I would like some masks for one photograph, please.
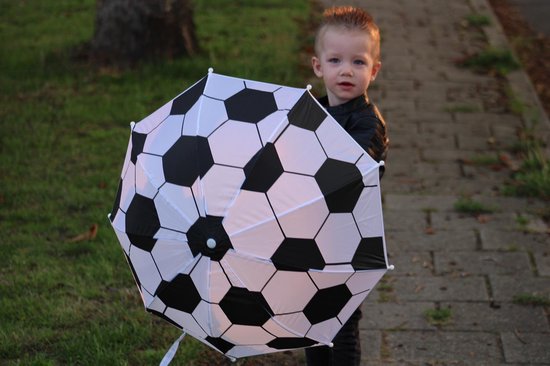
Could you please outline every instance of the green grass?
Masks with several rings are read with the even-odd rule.
[[[503,49],[488,48],[468,57],[460,62],[459,64],[464,67],[473,69],[475,71],[483,73],[492,73],[500,75],[505,75],[519,68],[519,64],[509,49]]]
[[[391,278],[385,277],[377,284],[376,288],[379,293],[379,302],[394,302],[396,299],[394,291],[395,290],[393,284],[394,280]]]
[[[456,201],[454,205],[454,209],[458,212],[472,215],[476,215],[492,213],[494,212],[494,209],[490,207],[472,199],[467,197],[461,197]]]
[[[550,306],[550,300],[548,297],[534,294],[522,293],[524,294],[519,294],[514,296],[512,300],[515,304],[523,305],[538,306]]]
[[[129,121],[138,121],[206,74],[210,66],[220,73],[304,87],[306,77],[300,74],[300,28],[309,14],[308,2],[242,0],[235,2],[197,0],[196,19],[198,33],[204,53],[193,59],[178,59],[143,65],[132,70],[96,69],[72,62],[70,55],[75,47],[90,39],[93,33],[95,1],[42,0],[14,1],[0,0],[0,125],[0,231],[2,238],[0,248],[0,365],[50,365],[65,364],[96,365],[146,365],[158,363],[179,332],[176,328],[146,313],[119,245],[106,217],[112,206],[129,135]],[[188,365],[204,347],[189,336],[182,344],[173,364]],[[70,238],[87,231],[95,223],[100,228],[94,240],[69,242]]]
[[[424,313],[426,319],[430,324],[439,326],[448,324],[451,320],[452,314],[451,308],[447,307],[448,308],[443,308],[427,309]]]
[[[487,26],[491,24],[490,18],[488,16],[480,14],[474,13],[469,15],[465,18],[468,24],[469,25],[478,27]]]
[[[488,166],[501,164],[499,157],[493,154],[478,154],[480,155],[475,155],[468,159],[468,163],[475,165],[482,166]]]
[[[518,225],[522,230],[526,230],[527,227],[529,223],[529,218],[520,214],[516,218],[516,222]]]
[[[520,169],[513,174],[512,179],[502,190],[504,194],[515,196],[535,197],[550,201],[550,164],[547,157],[544,152],[545,143],[538,138],[535,128],[524,128],[520,137],[520,141],[512,149],[515,154],[521,157],[522,161]]]

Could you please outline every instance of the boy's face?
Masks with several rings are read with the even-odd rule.
[[[374,58],[375,48],[368,33],[361,31],[335,27],[329,27],[320,35],[319,54],[312,58],[312,64],[315,75],[323,79],[325,85],[330,106],[340,105],[365,93],[370,83],[376,76],[382,64]]]

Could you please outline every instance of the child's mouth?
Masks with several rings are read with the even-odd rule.
[[[355,85],[349,82],[342,82],[338,84],[340,86],[346,88],[350,88],[354,86]]]

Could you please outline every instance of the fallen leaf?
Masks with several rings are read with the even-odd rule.
[[[520,167],[521,164],[516,160],[514,160],[510,154],[504,152],[499,154],[499,159],[501,163],[507,167],[512,171],[519,171]]]
[[[478,215],[476,218],[478,222],[484,224],[490,221],[491,219],[491,217],[487,215]]]
[[[71,243],[89,240],[93,240],[96,236],[98,231],[98,224],[93,224],[87,231],[73,237],[67,240],[67,242]]]
[[[430,226],[425,228],[424,233],[428,235],[434,235],[435,233],[435,229],[432,227]]]

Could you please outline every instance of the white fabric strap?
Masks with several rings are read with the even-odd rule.
[[[165,355],[161,361],[159,366],[168,366],[172,360],[178,350],[179,344],[186,334],[184,331],[181,336],[174,342]]]

